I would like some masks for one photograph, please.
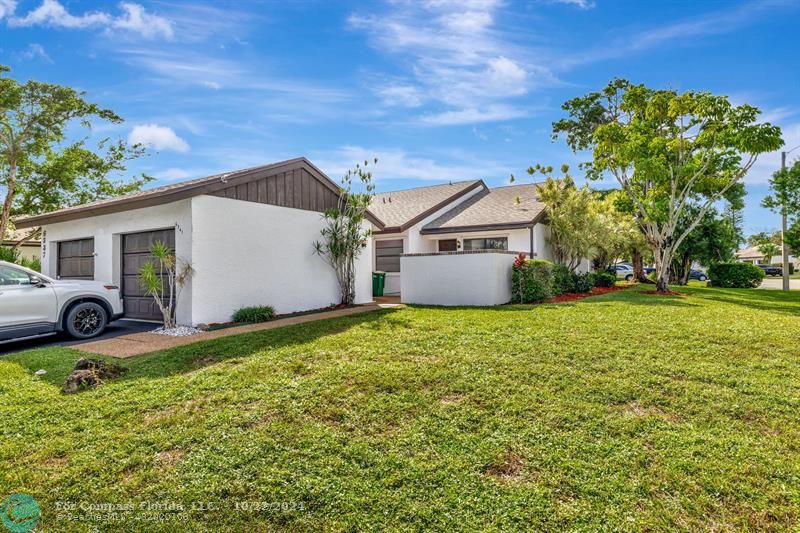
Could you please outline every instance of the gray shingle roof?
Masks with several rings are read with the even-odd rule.
[[[493,188],[477,194],[423,227],[421,232],[444,232],[448,230],[488,226],[526,226],[544,214],[545,205],[539,201],[536,188],[537,184],[526,184]]]
[[[386,224],[386,230],[401,230],[433,212],[444,206],[440,204],[452,201],[476,187],[484,186],[481,180],[466,181],[380,193],[376,194],[370,206],[370,211]]]

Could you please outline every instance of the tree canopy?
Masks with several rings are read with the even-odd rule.
[[[111,174],[124,172],[128,161],[144,154],[144,148],[139,145],[128,146],[123,140],[101,139],[95,147],[90,147],[88,137],[69,140],[74,124],[90,130],[94,119],[118,124],[124,121],[114,112],[87,101],[84,93],[68,87],[30,80],[23,83],[3,75],[11,70],[0,64],[0,194],[3,198],[0,214],[0,236],[5,236],[9,230],[12,216],[35,214],[122,194],[140,189],[150,178],[142,176],[128,180],[113,180]]]
[[[569,115],[553,124],[553,138],[563,136],[574,151],[592,150],[592,160],[582,165],[590,179],[598,179],[609,173],[616,179],[631,202],[646,239],[654,253],[658,277],[658,290],[668,291],[669,268],[676,250],[718,201],[741,193],[743,177],[755,162],[759,154],[776,150],[783,144],[779,127],[757,121],[760,111],[751,105],[732,105],[727,97],[692,91],[681,93],[671,90],[657,90],[616,78],[603,89],[568,101],[561,106]],[[694,214],[683,227],[679,225],[690,208]]]

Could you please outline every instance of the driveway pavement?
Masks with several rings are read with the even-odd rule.
[[[150,331],[157,328],[159,324],[127,320],[118,320],[111,323],[101,336],[86,340],[76,340],[63,333],[39,338],[25,341],[11,342],[0,345],[0,356],[11,353],[32,349],[56,346],[73,346],[105,339],[110,339],[119,336]]]
[[[765,277],[762,283],[759,288],[765,289],[769,289],[782,290],[782,278],[778,277]],[[800,279],[790,279],[790,290],[800,290]]]

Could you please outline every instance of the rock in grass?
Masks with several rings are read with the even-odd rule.
[[[75,393],[89,388],[93,388],[100,384],[104,381],[118,377],[124,374],[128,369],[116,364],[97,359],[82,358],[77,361],[73,370],[66,380],[62,388],[62,392],[69,394]]]

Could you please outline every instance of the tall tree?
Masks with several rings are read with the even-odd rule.
[[[0,237],[8,234],[12,214],[35,214],[97,199],[118,195],[138,189],[151,178],[143,176],[126,182],[110,180],[109,173],[125,171],[126,162],[143,154],[143,146],[129,146],[123,141],[102,140],[95,149],[90,149],[86,138],[67,143],[67,130],[76,123],[86,128],[91,128],[93,119],[98,119],[116,124],[123,120],[113,112],[85,100],[85,94],[68,87],[30,80],[22,83],[4,75],[11,70],[0,64],[0,194],[3,199],[0,209]]]
[[[777,213],[786,215],[791,226],[782,239],[778,233],[779,240],[776,244],[781,246],[785,245],[791,250],[800,250],[798,239],[798,231],[800,231],[800,160],[796,160],[792,165],[774,173],[770,181],[771,194],[762,200],[762,205]],[[780,249],[776,255],[781,253]]]
[[[716,203],[742,184],[742,179],[755,162],[759,154],[776,150],[783,144],[780,127],[756,121],[761,111],[750,105],[733,106],[725,96],[716,96],[706,92],[688,92],[680,94],[672,90],[656,90],[619,79],[610,82],[603,90],[567,101],[562,107],[570,116],[553,124],[554,139],[563,134],[573,151],[592,149],[593,160],[583,165],[590,179],[599,179],[607,173],[612,174],[630,199],[638,215],[639,222],[655,257],[658,291],[668,291],[670,266],[676,250]],[[678,226],[690,206],[697,209],[680,232]]]
[[[537,185],[539,200],[547,206],[550,235],[549,240],[555,261],[571,270],[575,270],[583,258],[589,258],[594,255],[597,229],[597,220],[594,207],[595,199],[588,186],[578,188],[569,174],[568,165],[561,166],[563,177],[559,179],[552,177],[552,167],[545,167],[538,164],[528,169],[529,174],[539,173],[546,177],[545,183]]]

